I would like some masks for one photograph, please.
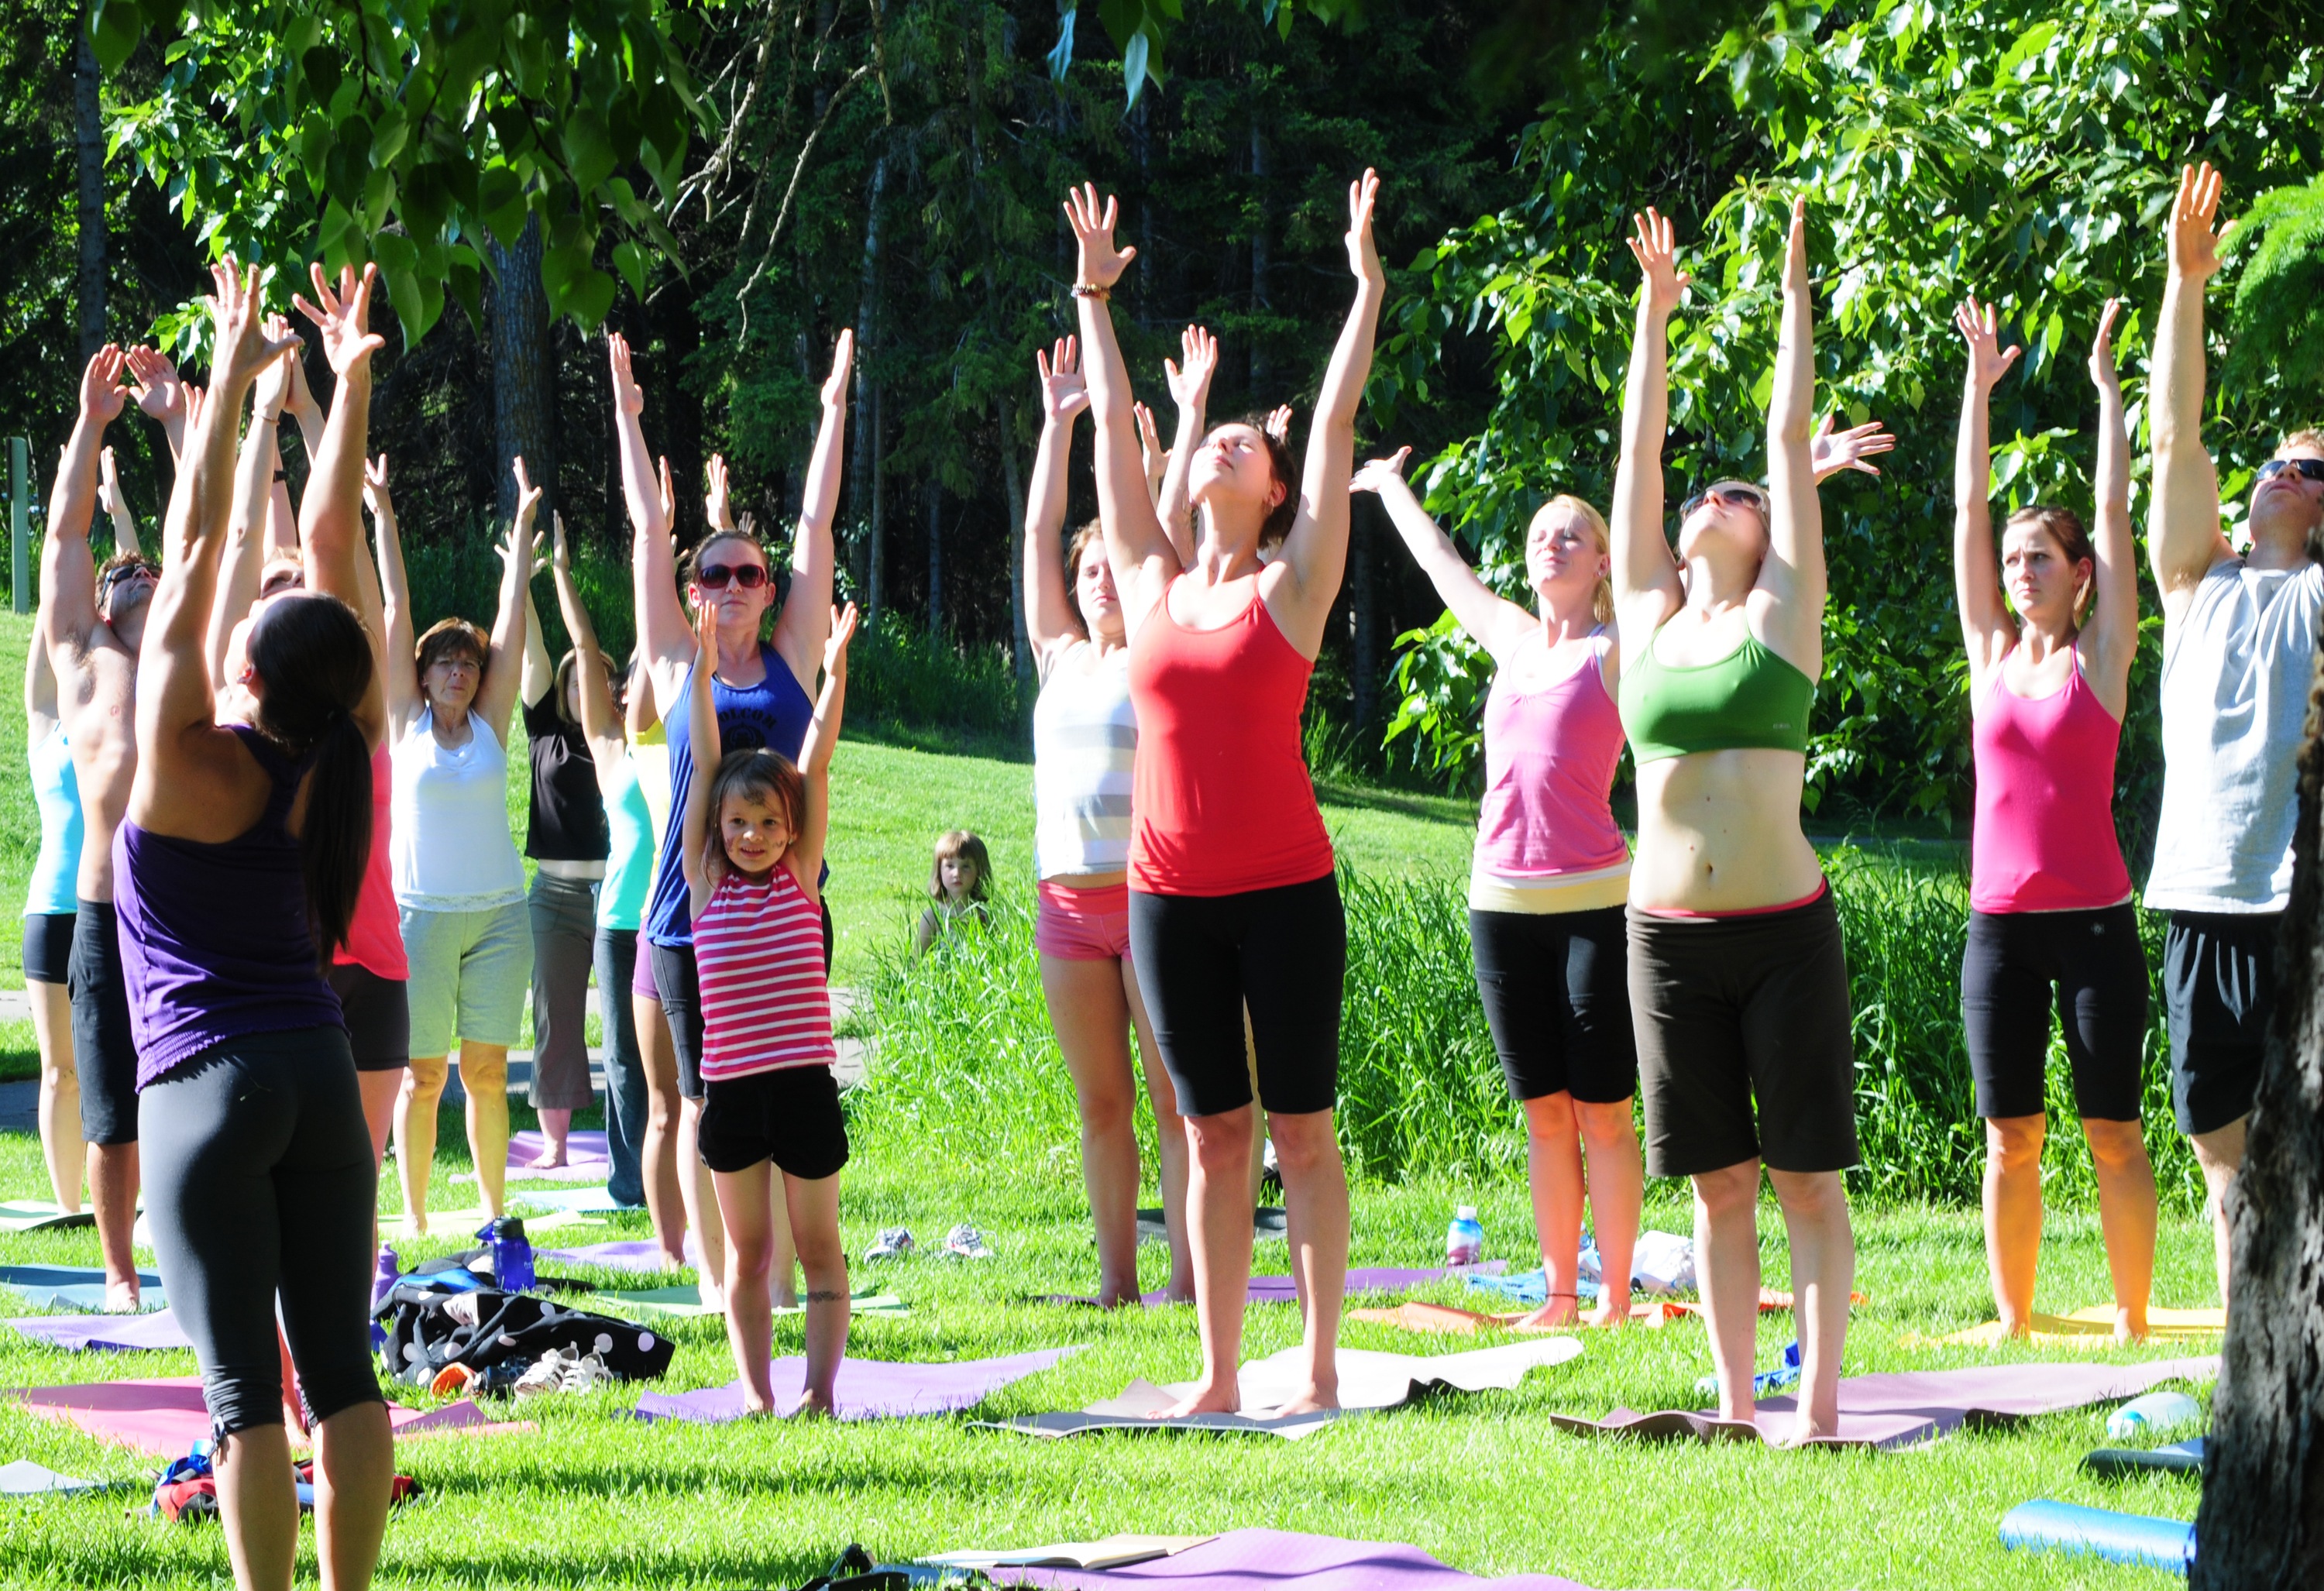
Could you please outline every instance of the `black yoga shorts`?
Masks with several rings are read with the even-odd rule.
[[[138,1141],[137,1061],[118,939],[116,910],[111,902],[78,901],[67,978],[84,1139],[92,1145],[112,1147]]]
[[[1245,1044],[1244,1012],[1248,1006],[1260,1101],[1269,1113],[1305,1114],[1334,1108],[1347,945],[1345,916],[1333,875],[1306,882],[1219,897],[1165,896],[1130,891],[1130,925],[1133,965],[1182,1116],[1211,1116],[1238,1109],[1251,1102],[1251,1067]]]
[[[1628,953],[1624,907],[1614,906],[1583,911],[1545,914],[1470,911],[1469,917],[1476,982],[1509,1092],[1520,1102],[1564,1091],[1586,1104],[1626,1102],[1636,1093],[1638,1070],[1627,971]]]
[[[2275,951],[2284,914],[2209,914],[2173,912],[2165,933],[2163,989],[2171,1055],[2174,1112],[2181,1130],[2190,1135],[2219,1131],[2248,1115],[2255,1098],[2276,989]]]
[[[1970,915],[1962,967],[1962,1012],[1979,1117],[2006,1118],[2043,1116],[2052,1003],[2063,1025],[2078,1114],[2084,1119],[2120,1122],[2140,1119],[2149,989],[2135,910],[2127,901],[2110,907],[2074,911]]]
[[[788,1176],[811,1182],[835,1175],[848,1163],[850,1149],[834,1072],[827,1064],[783,1068],[709,1082],[698,1131],[701,1161],[715,1173],[736,1173],[770,1160]]]
[[[1628,909],[1630,990],[1636,1016],[1648,1173],[1668,1177],[1710,1173],[1757,1158],[1772,1170],[1797,1173],[1838,1172],[1858,1163],[1849,989],[1839,915],[1828,888],[1805,905],[1768,912],[1714,919],[1668,919]]]
[[[23,918],[22,964],[24,979],[62,987],[69,982],[70,954],[78,913],[29,914]]]
[[[409,1063],[410,1023],[406,980],[387,979],[356,963],[336,963],[328,970],[327,980],[339,999],[357,1071],[404,1071]]]

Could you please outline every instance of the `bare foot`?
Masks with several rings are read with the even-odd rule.
[[[697,1299],[702,1305],[713,1311],[723,1312],[724,1306],[723,1289],[718,1283],[706,1280],[698,1280],[696,1284]]]
[[[1772,1445],[1781,1448],[1791,1448],[1809,1445],[1814,1439],[1837,1436],[1836,1426],[1828,1429],[1812,1421],[1803,1411],[1796,1418],[1789,1431]]]
[[[776,1310],[793,1310],[798,1307],[795,1288],[770,1288],[770,1307]]]
[[[1576,1325],[1581,1320],[1575,1301],[1569,1298],[1560,1298],[1545,1303],[1516,1321],[1512,1329],[1518,1330],[1533,1330]]]
[[[790,1416],[795,1420],[835,1419],[835,1403],[830,1395],[813,1392],[804,1393]]]
[[[1582,1317],[1582,1323],[1592,1328],[1602,1329],[1628,1327],[1633,1321],[1629,1299],[1626,1296],[1618,1299],[1609,1295],[1603,1295],[1598,1307]]]
[[[138,1312],[141,1307],[140,1283],[134,1278],[126,1281],[110,1282],[106,1284],[103,1312],[109,1314],[133,1314]]]
[[[1231,1380],[1218,1385],[1199,1385],[1192,1394],[1159,1412],[1158,1419],[1175,1419],[1206,1413],[1236,1413],[1240,1412],[1239,1386]]]
[[[528,1164],[530,1169],[547,1169],[560,1168],[567,1165],[567,1151],[565,1143],[558,1143],[545,1146]]]
[[[1335,1378],[1330,1384],[1311,1382],[1298,1393],[1271,1412],[1271,1417],[1278,1418],[1340,1409]]]
[[[2151,1329],[2144,1310],[2134,1311],[2117,1308],[2113,1337],[2117,1343],[2126,1344],[2143,1343],[2148,1339]]]

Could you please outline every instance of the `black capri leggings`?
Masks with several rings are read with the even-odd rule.
[[[1245,1048],[1243,1014],[1248,1005],[1260,1099],[1268,1113],[1300,1114],[1332,1109],[1336,1104],[1338,1053],[1347,947],[1345,915],[1333,875],[1312,881],[1222,897],[1183,897],[1130,892],[1130,927],[1133,965],[1182,1116],[1209,1116],[1234,1110],[1251,1102],[1251,1076]]]
[[[1962,970],[1962,1012],[1979,1117],[2006,1118],[2042,1116],[2053,1001],[2061,1020],[2079,1116],[2088,1120],[2130,1121],[2140,1119],[2149,1003],[2148,974],[2133,906],[2126,902],[2099,909],[2009,914],[1970,913]]]
[[[214,1432],[218,1438],[283,1421],[275,1303],[311,1422],[360,1403],[383,1401],[374,1372],[368,1322],[376,1175],[354,1064],[345,1030],[331,1026],[250,1035],[203,1052],[148,1085],[140,1098],[140,1136],[148,1212],[169,1305],[195,1347]]]

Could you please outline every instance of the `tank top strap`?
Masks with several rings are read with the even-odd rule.
[[[271,780],[272,787],[258,826],[284,824],[301,779],[316,762],[317,751],[312,748],[300,759],[292,759],[259,730],[250,725],[236,723],[226,726]]]

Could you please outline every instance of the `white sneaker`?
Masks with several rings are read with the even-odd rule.
[[[895,1227],[881,1229],[873,1245],[865,1252],[866,1262],[900,1256],[915,1247],[913,1237],[908,1228]]]
[[[569,1347],[548,1351],[519,1378],[512,1388],[513,1395],[519,1398],[527,1398],[565,1390],[565,1380],[568,1368],[574,1362],[573,1351]]]
[[[972,1260],[986,1260],[994,1256],[978,1229],[967,1223],[960,1223],[949,1230],[945,1240],[944,1251],[947,1255]]]

